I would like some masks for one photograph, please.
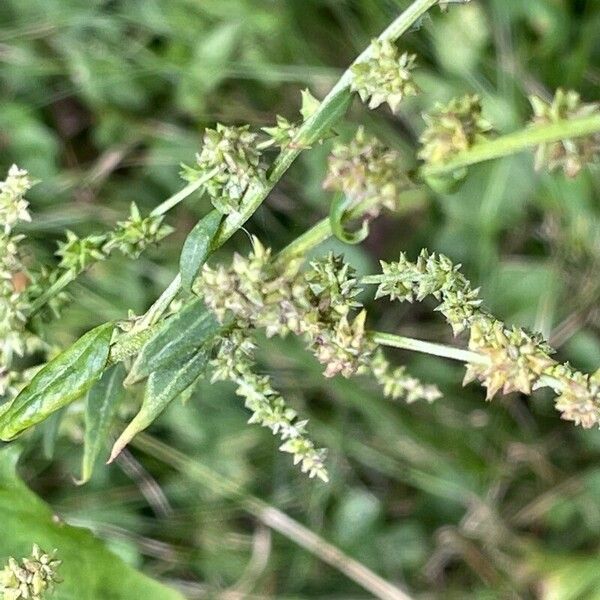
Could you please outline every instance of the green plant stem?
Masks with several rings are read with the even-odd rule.
[[[275,258],[276,264],[283,264],[294,258],[306,255],[311,250],[331,237],[333,234],[329,217],[326,217],[318,222],[280,251]],[[398,206],[392,214],[397,216],[421,207],[425,204],[427,196],[423,189],[413,189],[403,192],[398,200]],[[348,219],[354,219],[362,217],[379,204],[379,198],[370,198],[362,201],[348,211]]]
[[[347,555],[338,548],[290,517],[284,512],[245,492],[242,487],[202,464],[197,458],[191,459],[182,453],[144,433],[140,433],[132,442],[133,446],[175,469],[187,478],[221,496],[227,498],[234,498],[239,501],[243,509],[265,525],[291,540],[340,572],[377,598],[384,600],[410,600],[410,596],[400,589],[385,580],[361,563]]]
[[[34,314],[38,311],[51,299],[77,278],[78,273],[70,270],[62,274],[54,283],[32,302],[29,308],[28,317]]]
[[[352,72],[350,66],[320,104],[316,112],[301,125],[295,137],[287,148],[281,151],[275,160],[265,182],[257,181],[250,185],[242,201],[241,209],[227,216],[214,242],[215,248],[220,247],[237,231],[241,228],[262,203],[304,148],[314,143],[338,121],[343,117],[352,97],[350,86]],[[437,4],[439,0],[413,0],[415,1],[381,33],[378,39],[394,41],[411,28],[416,21],[432,7]],[[373,47],[369,46],[356,59],[353,64],[367,60],[371,55]]]
[[[190,183],[166,200],[152,210],[150,216],[161,216],[167,212],[196,191],[218,172],[218,168],[195,181]],[[29,317],[38,311],[50,300],[77,278],[80,273],[70,271],[66,271],[46,290],[32,302],[29,311]],[[177,278],[177,290],[179,286],[179,275]],[[167,289],[174,285],[174,280]]]
[[[407,350],[419,352],[455,360],[465,363],[473,363],[488,364],[488,358],[479,353],[442,344],[429,342],[413,338],[401,336],[389,333],[375,331],[370,334],[371,339],[378,344]]]
[[[449,174],[462,168],[478,163],[519,153],[537,145],[585,136],[600,132],[600,115],[595,115],[543,125],[536,125],[484,142],[477,144],[467,151],[459,153],[446,163],[423,166],[420,171],[422,178]]]
[[[181,283],[181,276],[178,274],[145,314],[141,317],[133,328],[133,331],[139,331],[148,327],[156,323],[166,311],[171,303],[178,293]]]
[[[216,168],[198,179],[190,183],[156,207],[150,212],[150,216],[159,216],[163,215],[200,188],[208,181],[218,173],[220,169]]]
[[[489,364],[489,359],[482,354],[468,350],[457,348],[452,346],[424,341],[414,338],[406,337],[388,333],[375,331],[370,333],[371,339],[378,344],[385,346],[403,349],[451,359],[464,363]],[[561,392],[565,387],[565,383],[549,375],[541,375],[536,383],[535,388],[549,387],[556,392]]]

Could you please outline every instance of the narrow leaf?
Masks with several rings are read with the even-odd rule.
[[[14,438],[28,428],[44,420],[56,411],[80,397],[99,379],[106,365],[109,353],[111,338],[114,326],[111,322],[89,331],[64,352],[44,366],[18,395],[7,410],[0,417],[0,439],[8,441]]]
[[[180,270],[183,289],[190,290],[202,266],[214,249],[212,243],[223,219],[223,215],[214,209],[198,222],[189,234],[184,243],[180,259]]]
[[[51,460],[54,456],[55,447],[61,422],[64,415],[64,410],[59,410],[54,413],[40,426],[42,430],[42,446],[43,454],[46,459]]]
[[[139,353],[125,381],[125,385],[130,385],[143,379],[152,373],[165,367],[171,362],[201,346],[209,339],[215,336],[221,327],[212,314],[200,299],[194,299],[178,313],[169,319],[146,344]]]
[[[103,447],[108,436],[111,424],[117,409],[124,395],[123,383],[126,372],[123,364],[118,364],[105,371],[101,379],[88,391],[86,402],[84,449],[82,464],[82,478],[78,483],[82,484],[87,482],[91,477],[98,456]]]
[[[180,360],[151,374],[146,385],[143,401],[140,410],[115,443],[110,456],[109,463],[115,459],[135,435],[148,427],[164,410],[169,404],[197,380],[202,373],[208,360],[210,343],[207,347],[191,351]]]

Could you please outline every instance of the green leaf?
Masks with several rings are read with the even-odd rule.
[[[203,348],[190,351],[182,358],[166,367],[154,372],[149,376],[140,410],[115,443],[112,450],[109,462],[114,460],[137,433],[147,428],[165,409],[169,404],[196,381],[201,375],[207,363],[212,343]]]
[[[151,373],[167,366],[171,362],[202,346],[208,339],[214,337],[221,327],[212,314],[200,299],[194,299],[177,314],[165,321],[165,325],[147,342],[138,355],[125,381],[125,385],[130,385],[143,379]]]
[[[58,559],[63,561],[58,571],[62,581],[51,596],[52,600],[90,600],[94,599],[129,600],[136,598],[150,598],[154,600],[184,600],[182,595],[135,570],[107,549],[101,541],[95,538],[89,530],[70,526],[56,516],[55,512],[26,486],[16,474],[16,464],[20,450],[15,444],[0,450],[0,513],[2,517],[2,534],[0,538],[0,568],[8,561],[9,555],[18,558],[29,555],[34,543],[49,551],[56,549]]]
[[[331,225],[332,233],[341,241],[348,244],[357,244],[363,241],[369,234],[368,220],[364,219],[360,229],[355,232],[350,232],[344,228],[344,222],[347,217],[347,211],[353,201],[343,194],[337,194],[332,202],[330,211],[329,220]]]
[[[298,134],[299,141],[304,144],[309,146],[330,134],[331,129],[343,116],[346,112],[352,100],[352,95],[348,88],[339,92],[331,101],[325,110],[318,111],[308,118],[301,127]]]
[[[190,290],[202,266],[214,249],[212,243],[223,219],[223,215],[214,209],[198,222],[189,234],[184,243],[180,259],[180,270],[183,289]]]
[[[123,364],[118,364],[107,370],[102,377],[89,391],[86,399],[85,422],[84,452],[82,464],[82,477],[79,483],[83,484],[91,478],[94,466],[99,454],[103,447],[108,436],[111,424],[117,409],[124,395],[123,383],[126,372]]]
[[[54,456],[55,447],[61,422],[64,415],[64,410],[59,410],[52,414],[40,427],[42,430],[42,446],[43,454],[46,459],[51,460]]]
[[[53,360],[48,363],[37,373],[29,384],[16,397],[9,408],[0,417],[0,440],[9,441],[30,427],[44,420],[56,411],[82,396],[100,377],[106,365],[109,354],[111,338],[114,327],[113,323],[106,323],[86,333],[69,348]]]

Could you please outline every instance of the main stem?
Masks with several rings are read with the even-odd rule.
[[[438,176],[452,173],[462,168],[478,163],[519,153],[537,145],[586,136],[600,132],[600,114],[567,120],[554,123],[534,126],[487,141],[479,143],[468,150],[459,153],[447,162],[440,164],[423,166],[420,171],[422,177]]]

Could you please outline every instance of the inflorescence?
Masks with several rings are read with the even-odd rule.
[[[490,122],[483,118],[481,101],[478,95],[466,95],[460,98],[454,98],[447,104],[437,104],[431,113],[422,115],[427,125],[420,138],[422,146],[418,154],[419,158],[430,164],[439,164],[445,162],[455,154],[469,149],[477,143],[485,140],[493,128]]]
[[[269,379],[254,374],[251,369],[252,334],[254,330],[262,329],[268,337],[292,334],[303,337],[309,349],[323,366],[326,378],[340,374],[345,377],[371,372],[384,388],[385,394],[393,398],[402,397],[411,402],[418,399],[435,400],[440,394],[436,387],[424,385],[401,369],[393,370],[365,329],[366,313],[357,297],[361,290],[354,271],[341,257],[332,254],[311,263],[305,271],[300,271],[301,260],[291,261],[282,266],[272,259],[271,253],[254,237],[252,251],[247,258],[236,253],[230,266],[204,267],[195,288],[221,323],[233,323],[233,333],[223,338],[221,348],[212,364],[215,379],[230,379],[238,385],[237,393],[246,398],[246,406],[254,412],[251,421],[265,425],[283,438],[284,444],[281,449],[293,453],[295,462],[300,462],[304,470],[323,479],[327,477],[322,460],[323,454],[305,437],[305,422],[295,423],[296,413],[287,407],[279,395],[272,389]]]
[[[600,133],[571,139],[566,139],[550,143],[542,144],[538,147],[535,156],[535,165],[537,170],[547,167],[551,171],[562,169],[567,177],[575,177],[585,165],[597,160],[600,155]],[[580,117],[584,117],[600,113],[600,102],[584,103],[576,91],[559,89],[550,103],[537,96],[531,96],[530,100],[534,113],[532,120],[533,125],[556,123]]]
[[[590,376],[574,370],[569,364],[560,364],[551,357],[553,350],[540,335],[530,333],[518,327],[509,327],[482,308],[478,293],[459,271],[460,265],[454,265],[446,256],[431,254],[423,250],[417,261],[412,264],[403,254],[396,263],[382,263],[382,275],[363,278],[364,283],[378,284],[377,297],[388,297],[402,301],[420,301],[431,295],[440,303],[436,309],[444,314],[455,335],[465,330],[470,331],[469,348],[481,359],[468,364],[464,384],[477,379],[487,388],[487,398],[492,399],[499,390],[505,393],[516,391],[527,394],[540,387],[552,387],[558,395],[555,405],[565,419],[587,428],[600,424],[600,369]]]
[[[35,544],[30,556],[22,559],[20,563],[15,559],[10,557],[6,566],[0,572],[0,594],[4,600],[44,600],[53,589],[55,584],[61,581],[57,573],[62,561],[55,559],[55,553],[46,553]]]
[[[416,95],[419,90],[413,79],[413,72],[416,66],[416,55],[405,52],[401,54],[393,42],[386,40],[380,40],[374,39],[371,44],[371,54],[367,60],[357,62],[351,68],[352,76],[351,89],[357,92],[363,102],[368,103],[368,107],[372,109],[376,108],[386,102],[393,112],[397,112],[401,103],[406,97]]]

